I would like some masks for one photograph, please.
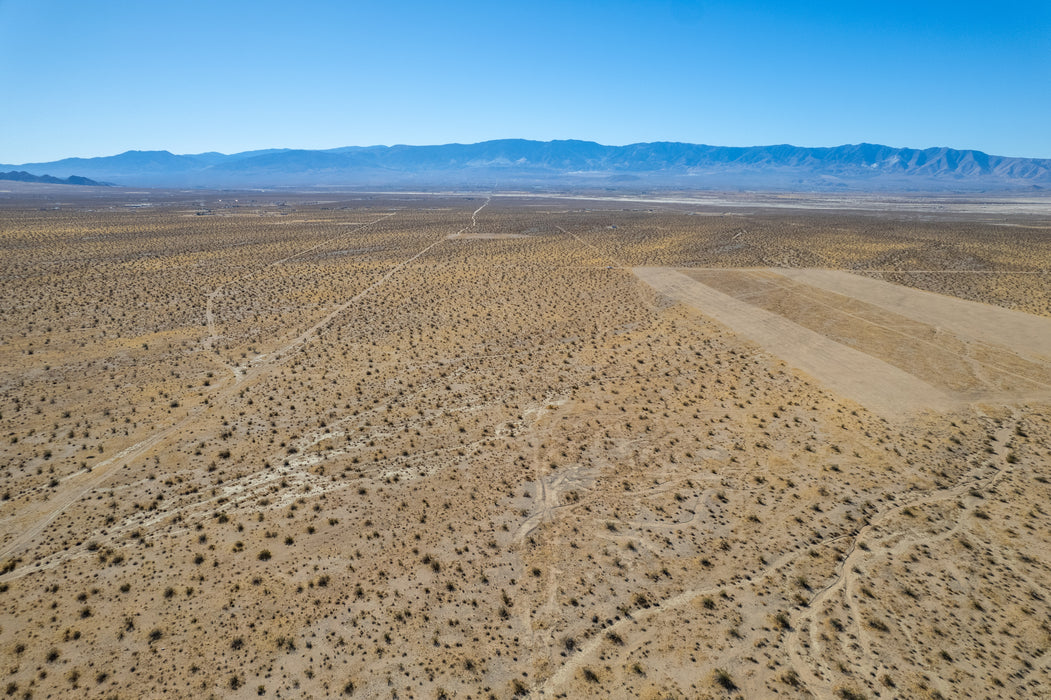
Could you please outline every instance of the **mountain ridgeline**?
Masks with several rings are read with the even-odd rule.
[[[819,191],[951,191],[1036,190],[1051,188],[1051,159],[1016,158],[991,155],[979,151],[932,148],[922,150],[865,144],[810,148],[787,145],[743,147],[726,147],[670,142],[641,143],[624,146],[608,146],[586,141],[566,140],[544,142],[517,139],[446,145],[346,147],[327,150],[269,149],[227,155],[213,152],[179,156],[166,151],[129,151],[115,156],[4,166],[31,172],[83,177],[136,187],[356,187],[379,186],[412,187],[665,187],[711,189],[754,188]]]
[[[13,171],[9,172],[0,172],[0,180],[36,183],[89,186],[110,186],[109,183],[99,182],[81,176],[73,175],[63,179],[48,175],[34,175],[24,171]]]

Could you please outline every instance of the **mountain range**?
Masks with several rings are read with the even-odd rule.
[[[537,141],[510,139],[468,144],[347,147],[324,150],[269,149],[227,154],[212,152],[180,156],[166,151],[132,151],[99,158],[69,158],[53,162],[0,165],[0,169],[89,178],[131,187],[200,187],[215,188],[379,186],[412,187],[573,187],[734,189],[933,191],[1027,190],[1051,188],[1051,159],[1020,158],[991,155],[979,151],[944,148],[912,149],[870,144],[815,148],[788,145],[728,147],[672,142],[658,142],[613,146],[578,140]]]
[[[98,182],[84,177],[75,175],[62,179],[48,175],[34,175],[24,171],[13,171],[9,172],[0,172],[0,180],[16,181],[23,182],[53,184],[90,186],[110,186],[109,183]]]

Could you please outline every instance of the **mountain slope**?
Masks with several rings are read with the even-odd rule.
[[[908,149],[866,143],[823,148],[809,148],[786,145],[727,147],[671,142],[658,142],[613,146],[578,140],[538,141],[508,139],[469,144],[351,147],[326,150],[270,149],[228,155],[212,152],[194,155],[176,155],[166,151],[129,151],[115,156],[23,164],[17,168],[38,173],[78,174],[131,186],[193,186],[210,187],[336,185],[608,185],[627,180],[636,186],[727,187],[767,187],[777,189],[840,189],[1013,190],[1051,187],[1051,159],[1012,158],[950,148]]]
[[[12,171],[10,172],[0,172],[0,180],[17,181],[22,182],[71,185],[92,186],[110,186],[110,183],[97,182],[88,178],[74,175],[64,179],[59,178],[48,175],[33,175],[24,171]]]

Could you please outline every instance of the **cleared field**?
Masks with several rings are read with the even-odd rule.
[[[696,215],[692,205],[516,196],[341,193],[74,192],[47,188],[0,199],[0,676],[11,697],[631,697],[1034,697],[1051,684],[1051,471],[1051,419],[1039,322],[1025,330],[1008,312],[993,330],[965,303],[957,315],[929,290],[1050,317],[1048,221],[1027,213],[997,223],[803,211]],[[812,269],[820,265],[916,283],[907,292]],[[784,365],[789,353],[816,366],[800,373]],[[758,351],[749,327],[767,337]]]
[[[955,404],[948,393],[891,364],[795,322],[783,308],[772,311],[765,310],[758,295],[768,291],[774,276],[762,273],[741,273],[729,271],[681,272],[666,268],[635,268],[635,274],[659,292],[691,306],[762,346],[767,351],[808,374],[835,392],[884,415],[894,416],[923,409],[947,410]],[[786,301],[799,310],[798,299]],[[777,302],[785,302],[787,295],[776,295]],[[723,287],[728,293],[720,292],[717,287]]]
[[[762,345],[765,349],[811,375],[830,388],[888,416],[926,408],[942,410],[968,402],[1017,403],[1051,398],[1051,320],[833,271],[799,270],[673,270],[662,268],[636,268],[636,275],[659,291],[691,305]],[[821,288],[799,280],[819,280]]]
[[[796,270],[777,270],[778,274],[801,283],[853,298],[936,328],[941,328],[959,337],[994,346],[1002,353],[1030,358],[1035,362],[1051,362],[1051,322],[1047,318],[943,295],[918,293],[913,289],[862,276],[835,270],[800,269]]]

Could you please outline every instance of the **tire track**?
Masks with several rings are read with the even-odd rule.
[[[864,570],[860,565],[863,560],[871,561],[900,553],[914,545],[948,538],[962,527],[964,514],[949,531],[932,537],[924,535],[904,539],[893,548],[885,551],[872,551],[863,549],[858,546],[863,538],[910,507],[919,507],[958,497],[977,487],[986,490],[995,487],[1011,470],[1005,459],[1001,455],[999,467],[990,476],[964,479],[956,485],[907,500],[879,514],[857,531],[846,554],[834,571],[832,581],[814,594],[807,605],[792,614],[790,630],[785,645],[791,665],[798,675],[801,683],[812,693],[819,697],[831,696],[833,690],[831,679],[822,678],[815,669],[824,670],[829,677],[833,673],[819,664],[820,646],[815,627],[816,614],[827,607],[832,596],[842,591],[844,604],[851,608],[855,630],[864,655],[874,662],[877,671],[885,669],[872,653],[866,640],[855,598],[849,588],[858,582],[860,574],[854,572]],[[1014,427],[1004,426],[996,432],[994,442],[1005,445]],[[809,650],[804,648],[800,638],[805,625]],[[878,543],[886,539],[875,538],[874,542]]]
[[[805,549],[787,552],[776,559],[760,572],[750,577],[743,577],[736,583],[724,584],[702,589],[690,589],[663,601],[624,617],[612,624],[599,630],[571,657],[546,680],[534,687],[533,692],[541,698],[558,696],[556,690],[569,681],[573,673],[605,643],[609,634],[622,632],[630,625],[637,625],[651,618],[686,607],[701,597],[719,595],[725,591],[741,589],[747,586],[753,586],[774,575],[806,553]],[[828,546],[843,539],[842,535],[818,542],[815,546]]]
[[[312,252],[324,245],[356,232],[359,232],[385,219],[395,215],[395,212],[391,212],[372,221],[365,223],[326,239],[309,248],[268,263],[257,269],[242,275],[219,286],[207,295],[205,315],[208,332],[208,337],[205,342],[209,349],[214,349],[218,336],[215,323],[214,304],[217,297],[228,287],[251,278],[271,268]]]

